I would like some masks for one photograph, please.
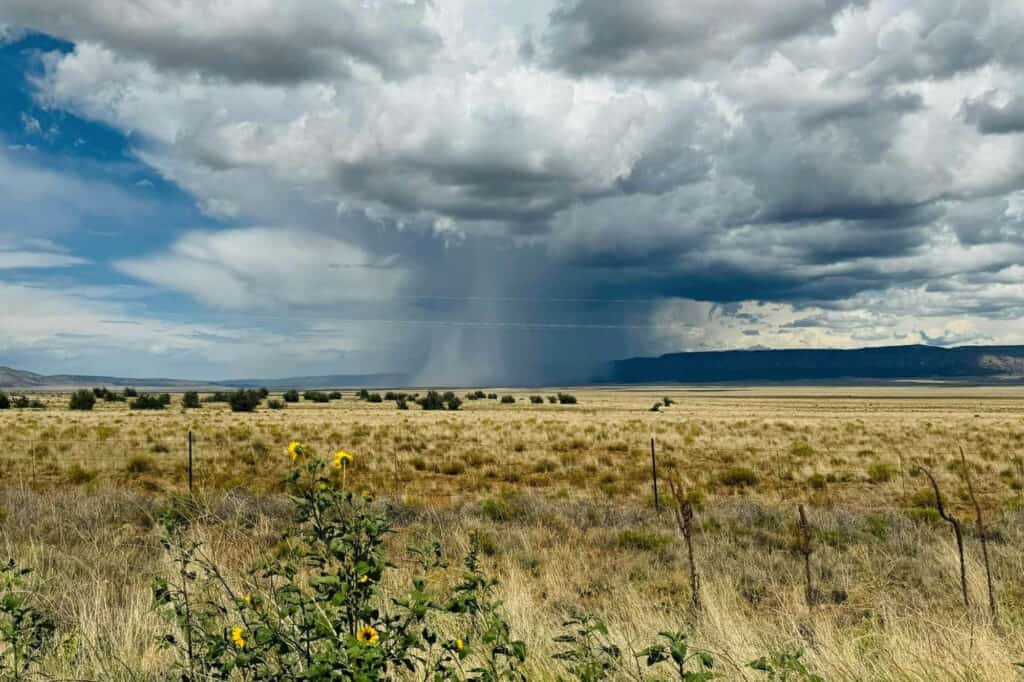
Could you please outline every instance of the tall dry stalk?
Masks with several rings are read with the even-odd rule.
[[[975,494],[967,460],[962,445],[959,449],[961,458],[962,471],[967,487],[969,496],[976,513],[976,526],[982,549],[983,561],[986,573],[989,607],[991,617],[994,623],[998,620],[993,578],[989,556],[986,534],[983,521],[982,510]]]
[[[969,607],[969,600],[966,573],[962,528],[959,519],[947,512],[944,506],[940,489],[936,479],[931,471],[922,465],[917,466],[928,478],[934,491],[937,510],[941,518],[953,527],[958,549],[960,572],[961,591],[965,607]]]
[[[674,509],[676,520],[686,544],[691,587],[691,611],[694,618],[701,611],[700,590],[700,581],[696,566],[693,545],[693,520],[694,516],[691,502],[685,498],[682,487],[673,477],[669,482],[672,493],[677,504]]]

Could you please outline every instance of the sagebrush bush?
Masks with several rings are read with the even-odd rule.
[[[574,395],[566,393],[557,393],[558,402],[561,404],[577,404],[577,397]]]
[[[734,487],[754,486],[758,483],[759,479],[756,473],[751,469],[744,467],[733,467],[724,471],[719,477],[719,481],[724,485]]]
[[[135,410],[161,410],[165,409],[166,405],[160,396],[156,396],[149,394],[141,394],[129,404],[130,409]]]
[[[231,395],[229,402],[232,412],[254,412],[261,402],[263,397],[259,390],[240,390]]]
[[[515,397],[511,395],[503,395],[500,401],[503,404],[512,404],[516,402]]]
[[[286,404],[283,400],[275,399],[270,399],[267,403],[267,407],[272,410],[278,410],[285,409]]]
[[[93,392],[88,390],[83,389],[74,392],[71,396],[69,402],[69,409],[73,410],[88,411],[93,409],[96,402],[96,398]]]
[[[0,409],[11,409],[11,402],[9,398],[6,393],[0,391]]]
[[[190,391],[183,394],[182,404],[184,408],[194,409],[203,407],[202,406],[198,392]]]
[[[299,391],[293,390],[289,390],[283,394],[283,401],[290,403],[298,403],[300,399]]]

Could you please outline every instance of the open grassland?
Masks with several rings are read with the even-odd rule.
[[[340,401],[239,414],[218,403],[187,411],[175,403],[163,412],[133,412],[123,403],[99,403],[92,412],[70,412],[66,395],[39,396],[47,410],[0,410],[2,539],[5,553],[34,570],[30,585],[57,620],[59,645],[49,651],[41,669],[58,677],[109,680],[159,679],[172,654],[158,645],[169,624],[151,608],[150,579],[174,571],[158,541],[160,513],[182,506],[188,480],[186,434],[193,432],[196,501],[188,503],[191,537],[238,581],[262,557],[274,552],[290,529],[291,511],[281,483],[292,465],[285,448],[294,440],[327,458],[341,447],[355,455],[345,484],[378,496],[397,528],[387,541],[397,565],[382,585],[385,594],[397,594],[415,569],[401,558],[409,544],[440,540],[454,575],[474,533],[489,571],[500,580],[499,593],[513,633],[529,645],[528,679],[545,680],[568,676],[552,655],[565,647],[555,642],[567,617],[585,612],[604,621],[627,662],[663,630],[687,628],[693,644],[711,652],[725,679],[764,679],[745,663],[772,652],[803,649],[805,665],[827,679],[904,680],[1017,680],[1024,646],[1024,388],[922,388],[610,389],[578,391],[578,405],[530,404],[532,392],[498,390],[518,402],[466,401],[459,411],[397,411],[393,402],[370,404],[347,393]],[[676,480],[695,510],[693,541],[702,609],[694,615],[687,553],[673,513],[668,479]],[[950,512],[963,521],[969,606],[963,606],[955,536],[936,510],[922,465],[935,475]],[[965,459],[984,519],[999,618],[991,618],[980,541],[964,473]],[[656,514],[651,483],[651,437],[656,446],[663,510]],[[811,544],[803,544],[796,505],[806,506]],[[808,606],[804,553],[809,547],[813,598]],[[628,679],[637,669],[628,662],[609,679]],[[675,403],[654,413],[650,406],[667,395]]]

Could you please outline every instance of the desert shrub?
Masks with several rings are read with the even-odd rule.
[[[365,400],[367,399],[369,395],[369,391],[365,388],[361,389],[357,392],[357,397],[361,400]]]
[[[436,391],[430,390],[424,397],[417,400],[416,402],[420,405],[423,410],[442,410],[445,406],[442,395]]]
[[[92,390],[94,396],[98,399],[105,399],[109,392],[108,388],[102,387],[94,387]]]
[[[95,479],[96,475],[95,471],[84,468],[80,463],[73,463],[65,472],[66,481],[74,485],[78,485],[88,483]]]
[[[265,387],[261,387],[257,391],[261,398],[261,399],[265,399],[269,397],[270,393],[269,389]]]
[[[466,400],[477,400],[484,399],[488,396],[483,390],[477,390],[466,394]]]
[[[138,396],[137,390],[131,387],[126,387],[123,392],[124,398],[133,398]]]
[[[103,400],[107,402],[126,402],[126,397],[122,394],[109,391],[106,391],[103,396]]]
[[[11,399],[11,406],[20,409],[45,409],[45,403],[37,399],[30,399],[26,396],[20,395]]]
[[[870,465],[867,471],[869,479],[872,483],[885,483],[895,478],[896,470],[891,464],[879,462]]]
[[[343,398],[343,394],[339,391],[331,391],[328,396],[330,400],[339,400]]]
[[[229,404],[233,412],[254,412],[262,400],[261,392],[254,390],[240,390],[232,394]]]
[[[298,391],[294,390],[289,390],[283,394],[283,401],[290,403],[295,403],[299,402],[300,398]]]
[[[267,407],[272,410],[278,410],[285,409],[286,404],[283,400],[277,399],[270,399],[267,403]]]
[[[547,398],[549,403],[552,404],[557,404],[558,402],[558,397],[556,396],[548,396]]]
[[[230,403],[231,399],[235,392],[227,391],[217,391],[205,398],[203,402],[212,403]]]
[[[71,396],[69,402],[69,410],[91,411],[94,407],[96,402],[96,396],[89,390],[82,389],[74,392]]]
[[[817,490],[822,490],[826,488],[828,480],[826,476],[820,473],[815,473],[808,478],[807,481],[811,488]]]
[[[366,401],[370,403],[383,403],[383,398],[380,393],[371,393],[367,395]]]
[[[666,396],[666,397],[663,398],[662,402],[665,407],[668,407],[676,403],[675,402],[672,398]]]
[[[577,404],[577,399],[575,395],[564,393],[558,393],[557,396],[559,404]]]
[[[169,406],[172,400],[170,394],[166,393],[158,395],[158,400],[165,406]]]
[[[752,470],[745,467],[732,467],[723,472],[719,477],[719,482],[727,486],[734,487],[755,486],[758,482],[758,475]]]
[[[537,395],[533,395],[529,397],[532,404],[543,404],[545,399],[541,396]]]
[[[505,395],[500,399],[501,404],[512,404],[516,402],[515,397],[511,395]]]
[[[487,398],[493,400],[497,400],[499,396],[495,393],[489,393],[488,395],[487,393]]]
[[[157,464],[155,459],[148,455],[136,455],[129,458],[126,464],[125,468],[128,473],[133,475],[137,475],[154,472],[157,468]]]
[[[446,399],[445,402],[447,409],[451,411],[455,411],[459,410],[462,404],[462,400],[454,395],[452,395]]]
[[[8,396],[4,392],[0,391],[0,409],[11,409],[11,402]]]
[[[163,410],[166,406],[160,397],[149,394],[141,394],[129,404],[130,409],[135,410]]]
[[[408,410],[409,406],[407,401],[404,397],[396,400],[397,409],[402,410]]]
[[[32,668],[41,661],[52,642],[56,628],[53,618],[35,604],[35,594],[26,588],[25,577],[32,572],[28,569],[19,569],[12,558],[8,563],[0,568],[0,680],[30,680]]]
[[[813,456],[815,452],[812,446],[806,440],[797,440],[792,443],[790,447],[790,453],[795,457],[804,458]]]
[[[190,391],[183,394],[182,403],[183,407],[191,409],[200,408],[202,407],[198,392]]]
[[[661,410],[662,404],[661,402],[655,402],[652,406],[649,411],[653,412],[657,412]]]
[[[304,400],[317,403],[328,403],[330,400],[327,394],[320,391],[306,391],[303,395]]]

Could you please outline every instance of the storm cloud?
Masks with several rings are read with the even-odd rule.
[[[71,42],[70,50],[40,55],[32,86],[39,105],[102,123],[131,136],[133,155],[180,189],[219,227],[197,230],[187,225],[151,250],[117,259],[117,272],[215,308],[288,315],[299,306],[315,317],[376,320],[369,338],[403,323],[404,356],[430,376],[445,376],[461,363],[477,368],[463,377],[493,376],[495,364],[555,364],[573,359],[582,344],[593,358],[686,347],[879,343],[941,339],[1007,340],[1024,303],[1024,42],[1024,7],[1009,0],[728,0],[611,2],[570,0],[420,2],[395,0],[184,4],[167,0],[46,3],[10,0],[0,10],[7,32],[40,31]],[[327,273],[291,277],[275,256],[287,254],[297,269]],[[572,331],[573,344],[551,331],[557,323]]]

